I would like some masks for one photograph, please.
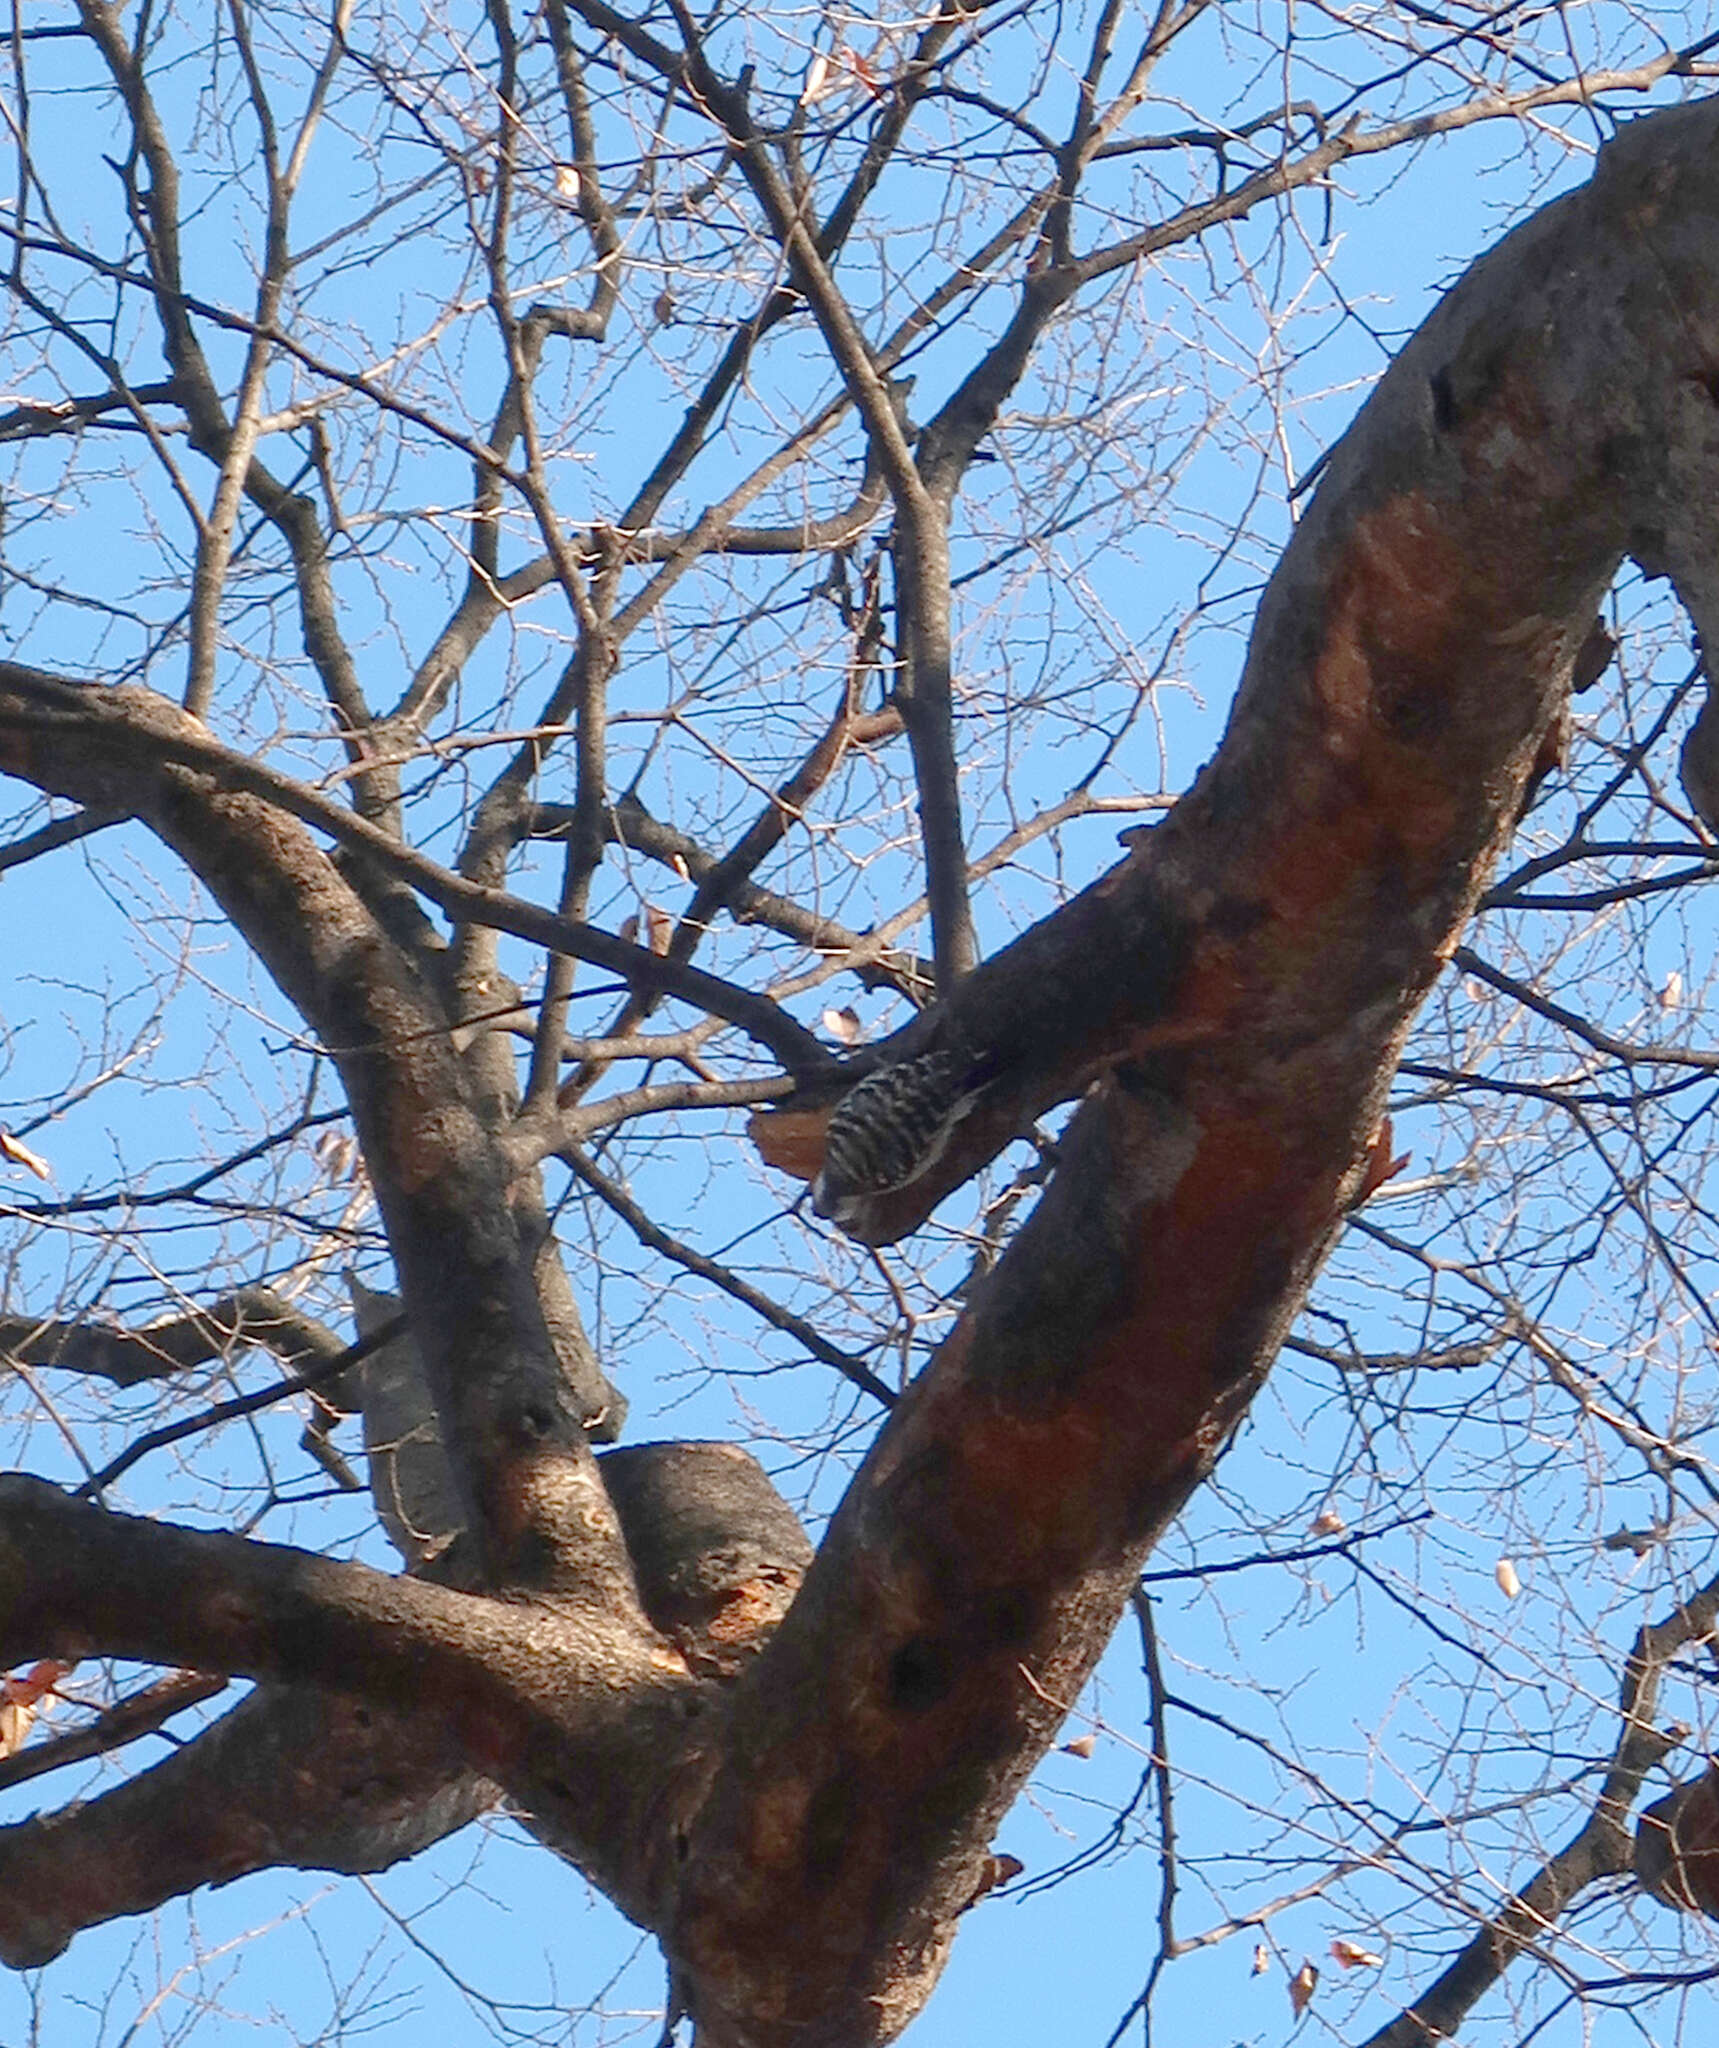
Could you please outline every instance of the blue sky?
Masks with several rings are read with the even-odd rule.
[[[1171,1689],[1193,1703],[1171,1719],[1184,1864],[1177,1930],[1187,1938],[1288,1891],[1385,1816],[1477,1805],[1541,1774],[1549,1690],[1571,1669],[1602,1700],[1633,1615],[1664,1594],[1651,1572],[1595,1548],[1602,1526],[1651,1521],[1657,1501],[1613,1485],[1576,1515],[1568,1450],[1521,1381],[1501,1385],[1479,1423],[1481,1445],[1542,1428],[1516,1527],[1504,1537],[1486,1451],[1443,1466],[1436,1499],[1419,1476],[1452,1423],[1434,1404],[1396,1429],[1362,1427],[1340,1374],[1291,1358],[1156,1566],[1193,1571],[1252,1554],[1263,1526],[1274,1550],[1303,1549],[1322,1510],[1354,1529],[1390,1529],[1363,1555],[1389,1586],[1476,1616],[1469,1650],[1435,1665],[1423,1630],[1342,1559],[1166,1584],[1157,1595]],[[92,1932],[41,1979],[0,1978],[0,2048],[88,2048],[125,2041],[524,2039],[655,2042],[662,1985],[654,1954],[580,1880],[499,1821],[370,1884],[295,1875],[261,1877],[165,1910],[158,1923]],[[1017,637],[1044,636],[1043,673],[1057,679],[1059,606],[1092,603],[1149,649],[1213,564],[1213,536],[1245,513],[1255,537],[1219,577],[1212,615],[1120,768],[1133,788],[1181,787],[1217,740],[1257,582],[1288,514],[1267,499],[1346,423],[1394,344],[1521,209],[1588,174],[1587,132],[1576,117],[1568,152],[1487,127],[1355,170],[1327,228],[1320,199],[1298,201],[1294,235],[1311,280],[1296,319],[1277,331],[1241,293],[1203,303],[1201,260],[1181,255],[1117,288],[1117,318],[1159,322],[1166,344],[1204,337],[1221,393],[1282,377],[1290,442],[1250,463],[1244,429],[1187,464],[1161,522],[1126,543],[1069,541],[1063,592],[1023,585]],[[94,864],[74,849],[0,885],[15,935],[0,968],[0,1119],[37,1132],[61,1193],[173,1178],[185,1163],[245,1141],[303,1080],[283,1004],[209,918],[181,937],[185,883],[130,832],[109,836]],[[1127,1624],[1068,1727],[1098,1735],[1091,1759],[1053,1754],[998,1838],[1026,1875],[970,1914],[942,1989],[909,2038],[921,2048],[1104,2041],[1139,1988],[1157,1939],[1159,1869],[1149,1800],[1097,1867],[1038,1892],[1032,1881],[1104,1840],[1147,1765],[1138,1633]],[[756,1434],[766,1461],[815,1523],[863,1446],[869,1421],[855,1416],[830,1452],[817,1447],[833,1406],[827,1379],[735,1322],[705,1288],[660,1275],[577,1254],[574,1274],[632,1403],[629,1437]],[[1269,1968],[1253,1976],[1254,1935],[1239,1933],[1175,1963],[1158,2009],[1159,2038],[1223,2048],[1289,2037],[1285,1976],[1310,1954],[1327,1983],[1301,2032],[1357,2040],[1424,1984],[1452,1939],[1448,1912],[1388,1943],[1385,1969],[1339,1985],[1330,1940],[1380,1945],[1376,1927],[1404,1879],[1366,1877],[1271,1918]],[[256,1487],[259,1463],[284,1475],[262,1534],[330,1541],[388,1563],[358,1509],[311,1504],[293,1416],[279,1416],[193,1478],[168,1456],[127,1479],[131,1503],[199,1516]],[[122,1309],[213,1250],[244,1264],[256,1246],[216,1219],[149,1243],[161,1265],[117,1271],[77,1232],[18,1233],[7,1253],[21,1301],[48,1287]],[[640,1172],[716,1246],[767,1228],[780,1188],[737,1200],[693,1132]],[[1261,60],[1240,16],[1164,73],[1152,119],[1168,127]],[[0,621],[30,659],[100,662],[128,642],[125,626],[99,622],[75,648],[15,597]],[[1539,1808],[1464,1837],[1479,1863],[1457,1874],[1476,1902],[1520,1870]],[[1469,1712],[1495,1732],[1461,1785],[1415,1778],[1414,1763]],[[1069,834],[1064,865],[1022,881],[1020,900],[1083,881],[1113,857],[1114,819]],[[1325,1289],[1369,1344],[1410,1342],[1368,1299],[1362,1247]],[[96,1455],[124,1441],[142,1404],[72,1399],[76,1425]],[[61,1475],[64,1448],[22,1407],[5,1422],[7,1459]],[[1246,1838],[1282,1880],[1242,1888],[1200,1851]],[[1323,1744],[1329,1785],[1304,1785],[1266,1745]],[[102,215],[113,189],[88,151],[62,188]],[[1021,393],[1022,415],[1077,387],[1080,365],[1063,363]],[[404,243],[349,287],[379,296],[411,276]],[[1153,429],[1172,442],[1203,392],[1190,388],[1151,405]],[[54,513],[71,547],[88,546],[96,485]],[[1431,1172],[1448,1142],[1411,1113],[1398,1136]],[[136,1049],[121,1079],[68,1104],[69,1084]],[[132,983],[136,957],[172,962],[168,1003]],[[1506,1540],[1527,1584],[1509,1604],[1492,1577]],[[69,1792],[55,1779],[6,1801],[8,1819]],[[1268,236],[1212,259],[1226,286]],[[87,1038],[97,1012],[113,1016],[113,1040],[92,1063]],[[212,200],[199,254],[217,254],[227,226]],[[371,645],[379,663],[396,653],[379,607]],[[112,585],[132,577],[128,544],[113,543]],[[1569,1640],[1571,1613],[1596,1616],[1591,1643]],[[1512,2022],[1493,2017],[1473,2039],[1515,2040]],[[615,436],[594,453],[624,468],[631,450]],[[920,368],[930,402],[943,366],[935,351]],[[975,844],[1005,820],[981,805]],[[1548,1801],[1544,1825],[1555,1840],[1567,1815]],[[998,937],[1016,908],[1006,899],[990,913]],[[860,1001],[868,1025],[890,1021],[882,1003]],[[1377,1984],[1363,2016],[1342,2001]]]

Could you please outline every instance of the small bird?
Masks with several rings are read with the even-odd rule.
[[[812,1185],[812,1204],[817,1213],[842,1225],[853,1219],[870,1198],[910,1185],[931,1169],[946,1149],[956,1128],[976,1103],[985,1083],[971,1061],[949,1051],[932,1051],[882,1068],[866,1076],[840,1099],[827,1127],[823,1165]]]

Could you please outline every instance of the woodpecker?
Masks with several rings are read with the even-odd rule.
[[[871,1197],[909,1185],[928,1171],[943,1154],[957,1126],[975,1104],[984,1082],[970,1061],[948,1051],[933,1051],[879,1069],[862,1079],[839,1101],[827,1127],[823,1165],[811,1188],[815,1212],[842,1225],[853,1219]]]

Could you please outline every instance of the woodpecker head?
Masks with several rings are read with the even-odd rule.
[[[973,1106],[982,1088],[971,1062],[949,1051],[932,1051],[877,1070],[860,1081],[838,1102],[827,1128],[823,1165],[811,1188],[815,1212],[841,1225],[851,1221],[870,1198],[911,1184],[929,1170],[943,1154],[957,1125]]]

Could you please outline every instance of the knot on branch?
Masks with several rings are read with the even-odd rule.
[[[1682,1785],[1642,1813],[1635,1836],[1633,1863],[1637,1878],[1647,1893],[1675,1910],[1719,1918],[1719,1766],[1711,1766],[1703,1776]]]

